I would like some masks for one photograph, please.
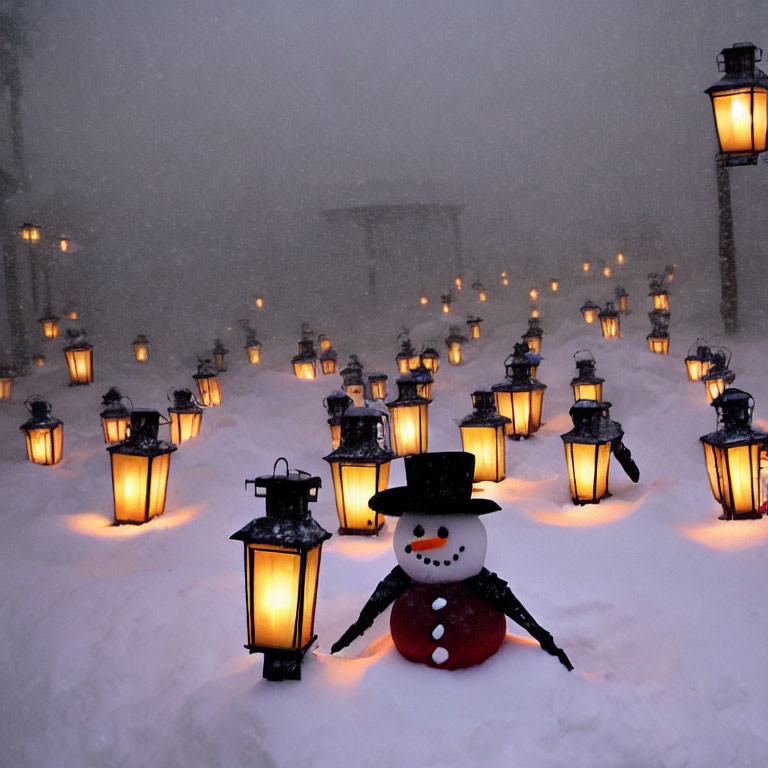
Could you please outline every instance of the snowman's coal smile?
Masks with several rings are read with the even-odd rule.
[[[412,541],[403,548],[407,555],[416,552],[415,556],[417,560],[421,560],[424,564],[438,567],[442,565],[447,567],[453,563],[459,561],[460,557],[459,553],[465,551],[465,546],[460,546],[458,552],[454,552],[450,559],[441,559],[438,557],[434,557],[434,551],[443,547],[447,542],[448,536],[448,532],[446,528],[441,526],[438,532],[438,537],[429,539],[416,539]],[[423,536],[424,531],[421,526],[417,526],[414,530],[414,535],[419,536]],[[421,552],[432,552],[432,556],[427,556]]]

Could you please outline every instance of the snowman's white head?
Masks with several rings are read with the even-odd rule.
[[[404,513],[398,520],[395,530],[393,544],[398,564],[415,581],[425,583],[436,583],[461,581],[480,573],[484,563],[487,549],[486,529],[476,514],[452,514],[443,516],[432,514]]]

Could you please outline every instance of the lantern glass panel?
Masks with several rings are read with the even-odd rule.
[[[669,337],[648,337],[648,343],[650,351],[655,354],[668,354],[669,348]]]
[[[161,515],[164,510],[170,462],[170,452],[154,456],[145,456],[121,453],[116,449],[111,454],[114,501],[114,516],[117,523],[143,523],[154,517]]]
[[[294,362],[293,365],[296,377],[307,380],[311,380],[315,379],[316,373],[315,365],[314,361],[308,361],[304,362]]]
[[[63,424],[58,424],[54,428],[46,427],[24,429],[25,435],[28,459],[34,463],[44,465],[55,465],[61,460],[63,447]]]
[[[334,451],[339,447],[341,438],[341,427],[340,423],[338,424],[331,424],[330,426],[332,447]]]
[[[409,374],[409,358],[403,357],[398,356],[396,360],[399,374]]]
[[[604,316],[606,317],[600,318],[602,334],[604,338],[620,338],[620,333],[619,320],[617,316]]]
[[[588,443],[566,442],[564,446],[572,499],[576,502],[595,502],[606,496],[608,487],[608,479],[610,459],[610,442],[595,444]]]
[[[669,310],[669,305],[668,294],[664,292],[663,293],[652,294],[654,309]]]
[[[393,442],[393,449],[397,456],[403,456],[411,454],[427,452],[428,437],[427,420],[427,404],[413,405],[390,406],[391,427]]]
[[[92,348],[77,348],[65,350],[71,385],[81,385],[88,384],[93,382],[93,372],[92,368],[93,354]]]
[[[247,349],[248,359],[250,364],[259,364],[261,361],[261,348],[258,346],[249,346]]]
[[[449,344],[448,353],[449,364],[456,366],[462,364],[462,353],[461,342],[454,341]]]
[[[587,324],[591,324],[594,323],[598,316],[599,312],[599,308],[596,307],[592,309],[588,309],[584,310],[583,315],[584,319]]]
[[[321,360],[322,369],[322,373],[326,375],[335,373],[337,370],[337,359],[329,357],[327,357]]]
[[[725,390],[726,386],[724,378],[718,378],[716,379],[707,380],[705,383],[707,393],[708,403],[712,403],[714,399],[720,396]]]
[[[530,350],[533,354],[539,355],[541,348],[541,337],[530,337],[526,336],[522,339],[527,342]]]
[[[374,494],[387,488],[389,480],[390,461],[379,465],[372,463],[357,464],[342,461],[331,463],[337,511],[341,529],[348,530],[377,532],[384,525],[383,516],[369,508],[368,501]]]
[[[712,99],[717,131],[723,153],[760,152],[766,150],[766,118],[768,114],[768,91],[755,87],[714,93]]]
[[[722,503],[722,496],[720,482],[723,473],[722,460],[722,451],[717,451],[713,445],[707,443],[703,443],[705,457],[705,461],[711,488],[713,495],[717,502]]]
[[[180,443],[198,436],[201,425],[202,417],[202,413],[196,412],[180,412],[171,410],[169,413],[170,417],[170,435],[172,443]]]
[[[479,323],[475,322],[470,323],[470,337],[474,340],[481,338],[481,328]]]
[[[148,361],[149,351],[149,344],[140,342],[134,344],[134,351],[136,360],[140,362],[144,362]]]
[[[125,440],[127,435],[127,428],[130,423],[130,415],[117,417],[106,417],[102,418],[105,441],[108,444],[113,444],[121,442]]]
[[[751,512],[759,508],[759,454],[760,444],[755,444],[722,448],[715,447],[715,451],[721,453],[720,464],[725,463],[726,473],[722,476],[725,481],[723,485],[722,503],[728,509],[735,513]]]
[[[408,370],[412,371],[417,368],[421,365],[421,357],[418,353],[408,358]]]
[[[215,407],[220,405],[222,400],[222,396],[220,383],[217,376],[203,376],[196,379],[200,396],[200,401],[204,407]]]
[[[59,335],[59,325],[57,319],[45,319],[41,321],[44,337],[48,339],[56,339]]]
[[[499,482],[505,478],[505,443],[504,425],[497,426],[464,426],[460,427],[463,451],[475,454],[475,465],[473,481],[477,482],[488,481]]]
[[[587,400],[602,401],[603,382],[599,382],[597,383],[592,383],[580,384],[574,383],[573,386],[574,397],[575,401],[582,399]]]
[[[620,311],[624,314],[628,314],[628,295],[623,295],[619,297],[619,305]]]
[[[432,373],[436,373],[439,368],[439,359],[434,357],[423,357],[423,363],[424,367]]]
[[[387,397],[386,384],[386,379],[376,379],[374,380],[370,380],[371,398],[383,400]]]
[[[0,378],[0,400],[10,399],[11,397],[14,379],[10,378]]]

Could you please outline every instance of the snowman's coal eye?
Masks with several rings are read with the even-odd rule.
[[[440,526],[437,532],[438,537],[444,539],[448,538],[449,534],[449,533],[448,529],[444,526]]]
[[[414,529],[412,534],[416,537],[420,537],[424,536],[425,530],[424,532],[424,528],[420,525],[417,525]]]

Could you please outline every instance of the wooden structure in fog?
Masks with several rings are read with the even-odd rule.
[[[328,223],[353,224],[362,234],[362,249],[368,274],[368,290],[371,298],[376,299],[379,269],[392,267],[391,258],[388,263],[384,258],[387,250],[387,241],[398,240],[407,252],[412,251],[411,255],[418,269],[426,268],[424,253],[434,239],[430,233],[436,228],[448,236],[451,244],[453,265],[458,276],[462,271],[462,236],[460,216],[465,206],[459,204],[407,203],[390,205],[383,204],[338,208],[324,211],[323,216]]]

